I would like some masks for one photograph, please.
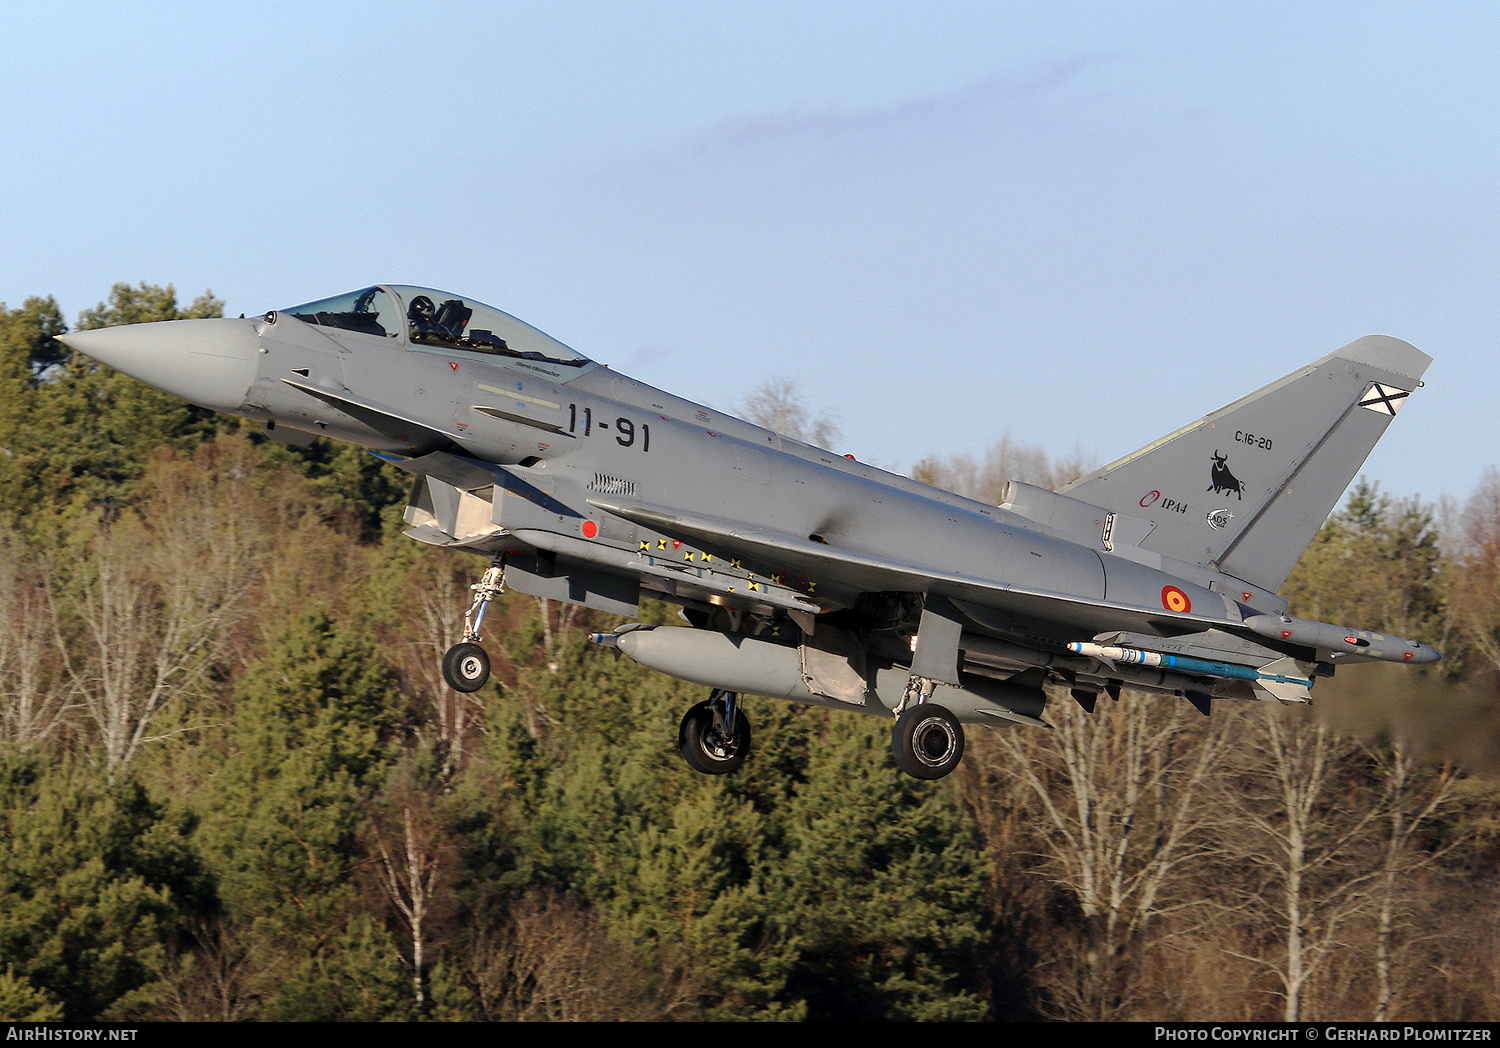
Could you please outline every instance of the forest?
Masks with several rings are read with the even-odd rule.
[[[750,698],[755,752],[735,776],[698,776],[676,755],[677,722],[702,691],[587,645],[586,633],[617,621],[576,607],[507,593],[484,626],[496,680],[467,696],[444,685],[439,658],[458,638],[481,560],[403,539],[406,475],[360,449],[321,440],[301,450],[268,440],[258,426],[193,408],[67,351],[54,337],[68,329],[55,300],[41,295],[0,311],[0,1020],[19,1021],[452,1020],[1497,1020],[1500,1008],[1500,473],[1491,470],[1477,490],[1437,502],[1392,499],[1361,478],[1282,588],[1297,615],[1416,637],[1446,653],[1437,667],[1349,667],[1317,687],[1314,706],[1218,701],[1207,718],[1186,702],[1126,693],[1088,713],[1064,691],[1051,696],[1041,728],[974,730],[960,771],[934,783],[896,773],[886,721]],[[983,454],[932,454],[913,469],[917,479],[991,502],[1009,477],[1057,487],[1088,466],[999,435]],[[74,328],[221,314],[211,292],[182,306],[173,287],[120,284]],[[781,381],[747,398],[745,415],[788,434],[828,443],[837,431]],[[677,609],[646,604],[642,617],[665,622]]]

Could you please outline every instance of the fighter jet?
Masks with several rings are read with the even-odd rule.
[[[750,751],[751,725],[738,697],[751,693],[890,719],[895,761],[908,775],[935,780],[959,765],[968,724],[1044,726],[1049,684],[1092,711],[1100,692],[1117,699],[1123,686],[1184,698],[1207,715],[1213,697],[1306,703],[1315,680],[1350,662],[1433,663],[1440,653],[1416,641],[1290,616],[1278,589],[1390,422],[1418,386],[1431,358],[1397,338],[1369,335],[1054,492],[1011,480],[999,506],[967,499],[756,426],[617,373],[500,310],[448,292],[402,285],[379,285],[254,317],[176,321],[73,332],[62,339],[78,351],[194,404],[260,421],[272,438],[300,445],[324,436],[361,445],[414,476],[405,516],[412,539],[489,558],[466,614],[464,639],[446,654],[442,671],[454,689],[475,692],[491,671],[480,635],[487,608],[506,588],[634,619],[643,596],[677,603],[682,626],[626,624],[592,638],[649,667],[712,689],[680,722],[678,748],[693,769],[716,774],[736,770]]]

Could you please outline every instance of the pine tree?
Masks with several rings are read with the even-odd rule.
[[[218,427],[213,413],[187,404],[75,352],[65,354],[52,337],[64,329],[54,303],[32,299],[27,304],[29,321],[13,321],[29,333],[28,364],[33,378],[45,368],[47,378],[32,390],[25,426],[18,429],[9,443],[15,475],[0,509],[8,509],[19,519],[33,513],[38,501],[45,506],[88,505],[111,512],[126,499],[150,452],[164,446],[186,451]],[[207,292],[185,310],[178,307],[172,286],[115,284],[109,302],[80,314],[78,328],[221,316],[223,303]],[[46,537],[45,517],[31,525]]]
[[[1380,492],[1378,485],[1362,478],[1351,491],[1343,509],[1333,515],[1304,554],[1281,591],[1291,603],[1294,615],[1346,624],[1441,644],[1448,568],[1438,543],[1433,508],[1414,498],[1398,502]]]
[[[768,909],[778,933],[797,943],[798,958],[786,977],[786,998],[802,1002],[809,1019],[860,1020],[958,1020],[982,1017],[985,1007],[966,979],[975,968],[983,911],[982,885],[986,865],[976,825],[957,807],[950,784],[921,782],[897,773],[890,754],[888,721],[832,714],[789,813],[789,848]]]
[[[394,674],[374,648],[357,633],[337,624],[326,611],[308,610],[278,635],[269,654],[251,666],[238,688],[232,754],[212,786],[201,836],[221,880],[221,891],[229,912],[249,930],[257,963],[273,984],[266,1017],[293,1018],[369,1018],[376,1014],[405,1014],[410,975],[379,976],[400,967],[400,951],[382,926],[354,921],[363,908],[354,876],[361,857],[359,835],[368,800],[395,756],[391,741],[401,705]],[[369,986],[387,987],[378,995],[379,1007],[371,1003]]]
[[[152,985],[167,946],[176,940],[183,919],[213,911],[212,881],[178,825],[132,780],[105,785],[84,769],[64,764],[49,769],[38,756],[0,755],[0,873],[0,956],[43,1002],[58,1001],[70,1023],[135,1015],[153,999]]]

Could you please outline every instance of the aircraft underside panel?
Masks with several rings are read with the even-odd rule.
[[[858,703],[813,692],[804,679],[799,648],[737,634],[673,627],[653,627],[620,633],[617,646],[635,661],[681,679],[719,689],[841,709],[852,709],[889,719],[903,696],[910,676],[906,666],[868,667],[864,677],[865,690]],[[1040,687],[964,674],[958,687],[939,685],[931,697],[966,723],[993,723],[1007,721],[1044,726],[1041,716],[1047,700]]]
[[[866,697],[868,671],[865,647],[859,635],[822,625],[812,636],[805,635],[798,650],[803,683],[812,693],[855,705],[862,705]]]
[[[595,568],[585,563],[564,557],[522,554],[508,556],[505,567],[505,583],[509,589],[525,594],[579,605],[615,615],[634,616],[639,613],[639,584],[636,579]]]

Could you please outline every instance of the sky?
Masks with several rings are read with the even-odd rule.
[[[0,302],[53,294],[69,319],[105,298],[115,281],[173,283],[184,301],[211,287],[231,315],[284,307],[383,281],[436,287],[496,305],[626,374],[726,410],[772,378],[795,378],[811,410],[831,409],[844,435],[835,450],[902,472],[926,454],[977,453],[1004,435],[1103,464],[1370,332],[1403,337],[1436,359],[1365,468],[1392,495],[1465,498],[1500,455],[1496,368],[1500,310],[1500,12],[1493,4],[1323,3],[696,3],[50,3],[39,0],[0,12],[0,123],[12,157],[0,170]]]

